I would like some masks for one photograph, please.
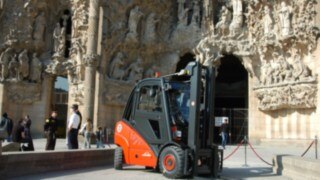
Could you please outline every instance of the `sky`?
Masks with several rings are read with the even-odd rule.
[[[67,78],[59,77],[57,77],[57,79],[55,83],[55,89],[62,89],[68,91],[68,82]]]

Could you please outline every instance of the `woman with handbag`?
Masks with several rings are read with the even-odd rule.
[[[80,134],[84,136],[84,149],[91,148],[91,134],[92,136],[93,125],[91,119],[90,120],[89,117],[83,126],[80,131]]]

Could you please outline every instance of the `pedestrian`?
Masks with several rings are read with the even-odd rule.
[[[72,113],[69,119],[68,127],[68,148],[71,149],[77,149],[79,148],[78,143],[78,132],[80,124],[80,118],[81,116],[79,115],[80,113],[78,109],[78,105],[76,104],[75,104],[71,106]]]
[[[26,115],[24,119],[24,128],[25,140],[26,140],[28,147],[24,150],[27,151],[34,151],[34,147],[32,138],[31,133],[31,126],[32,122],[29,116],[30,115]]]
[[[24,151],[27,147],[23,145],[21,146],[22,143],[26,143],[25,136],[25,129],[24,131],[25,127],[23,126],[25,126],[23,118],[22,120],[21,118],[18,122],[18,123],[15,129],[15,133],[13,139],[13,141],[20,144],[20,148],[19,149],[20,151]]]
[[[93,126],[92,122],[90,118],[88,118],[84,125],[82,127],[80,131],[80,134],[84,135],[84,149],[91,148],[91,138]]]
[[[227,144],[228,136],[228,131],[229,133],[228,128],[228,120],[229,119],[225,118],[223,119],[223,123],[220,128],[220,132],[222,139],[222,146],[224,150],[226,145]]]
[[[46,119],[44,127],[44,132],[47,140],[45,150],[53,150],[55,149],[56,141],[57,122],[57,113],[56,111],[52,111],[51,116],[47,119]]]
[[[104,135],[102,130],[102,126],[101,128],[100,126],[96,132],[96,144],[97,148],[101,148],[99,147],[105,148],[103,141]]]
[[[12,119],[9,118],[7,113],[5,113],[7,112],[3,113],[0,124],[0,127],[6,126],[7,135],[6,140],[7,138],[7,142],[11,142],[12,140],[13,123]]]

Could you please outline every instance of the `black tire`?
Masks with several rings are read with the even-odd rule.
[[[114,152],[114,168],[117,170],[122,170],[123,168],[123,151],[121,147],[117,147]]]
[[[160,171],[165,177],[173,179],[182,178],[184,175],[184,167],[185,159],[184,152],[180,147],[174,146],[168,146],[170,147],[166,147],[161,153],[159,161],[159,169]]]

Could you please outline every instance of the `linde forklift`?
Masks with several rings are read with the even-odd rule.
[[[114,164],[114,169],[121,170],[124,164],[129,165],[137,165],[158,170],[168,178],[180,178],[207,175],[211,177],[218,177],[219,173],[222,169],[222,151],[218,149],[217,145],[213,144],[214,128],[214,101],[215,69],[212,67],[206,67],[197,62],[190,62],[184,69],[177,73],[157,78],[150,78],[142,80],[136,84],[129,98],[124,112],[123,119],[116,124],[114,137],[115,143],[118,147],[115,149]]]

